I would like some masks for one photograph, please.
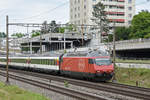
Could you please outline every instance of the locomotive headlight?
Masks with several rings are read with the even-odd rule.
[[[111,73],[114,72],[112,71],[114,70],[111,70],[107,72]]]
[[[104,71],[102,70],[99,70],[95,72],[99,73],[104,73]]]
[[[95,72],[100,73],[102,71],[97,71]]]

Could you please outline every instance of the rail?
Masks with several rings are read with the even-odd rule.
[[[42,78],[56,81],[61,82],[67,81],[70,85],[71,84],[75,85],[89,88],[101,91],[109,92],[110,93],[119,94],[121,95],[135,98],[140,99],[148,100],[150,96],[150,89],[146,88],[137,87],[133,86],[124,85],[122,84],[106,83],[97,83],[86,81],[73,79],[57,76],[48,75],[36,73],[31,72],[27,72],[14,70],[10,69],[12,70],[9,70],[17,73],[23,73],[27,75],[32,75],[30,76],[38,77]]]
[[[80,100],[107,100],[97,95],[89,94],[91,93],[86,93],[79,91],[67,88],[66,88],[59,86],[49,84],[42,82],[37,81],[35,80],[22,77],[16,75],[10,74],[10,78],[18,81],[22,82],[38,87],[49,90],[55,92],[65,95],[75,98],[79,99]],[[6,77],[6,73],[2,72],[0,72],[0,75]]]

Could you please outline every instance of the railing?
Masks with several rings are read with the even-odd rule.
[[[127,43],[137,43],[150,42],[150,37],[149,39],[145,39],[141,38],[140,39],[136,39],[128,40],[121,41],[117,41],[116,44]]]

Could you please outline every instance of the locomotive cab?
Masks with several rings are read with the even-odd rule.
[[[96,58],[95,61],[95,65],[96,75],[99,76],[109,76],[109,74],[111,78],[112,77],[114,69],[111,61],[109,58]]]
[[[112,78],[114,69],[112,62],[109,57],[95,57],[91,59],[89,59],[89,65],[91,68],[92,66],[95,72],[95,75],[98,79],[109,80]]]
[[[91,51],[88,56],[90,57],[89,61],[88,59],[89,65],[90,68],[94,67],[93,68],[95,74],[95,76],[99,81],[99,79],[103,81],[105,81],[109,80],[113,77],[114,69],[112,62],[109,55],[107,53],[97,50],[95,51]]]

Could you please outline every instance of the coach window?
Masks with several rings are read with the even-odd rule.
[[[54,60],[52,60],[52,65],[54,65]]]
[[[54,66],[56,64],[56,60],[54,58]]]
[[[50,65],[50,60],[48,60],[48,64]]]
[[[56,62],[54,58],[54,64],[53,64],[54,66]]]
[[[51,58],[49,61],[49,65],[51,65]]]
[[[53,58],[53,65],[55,65],[55,60]]]
[[[46,59],[46,65],[48,65],[48,59]]]
[[[52,65],[52,60],[50,60],[50,65]]]

